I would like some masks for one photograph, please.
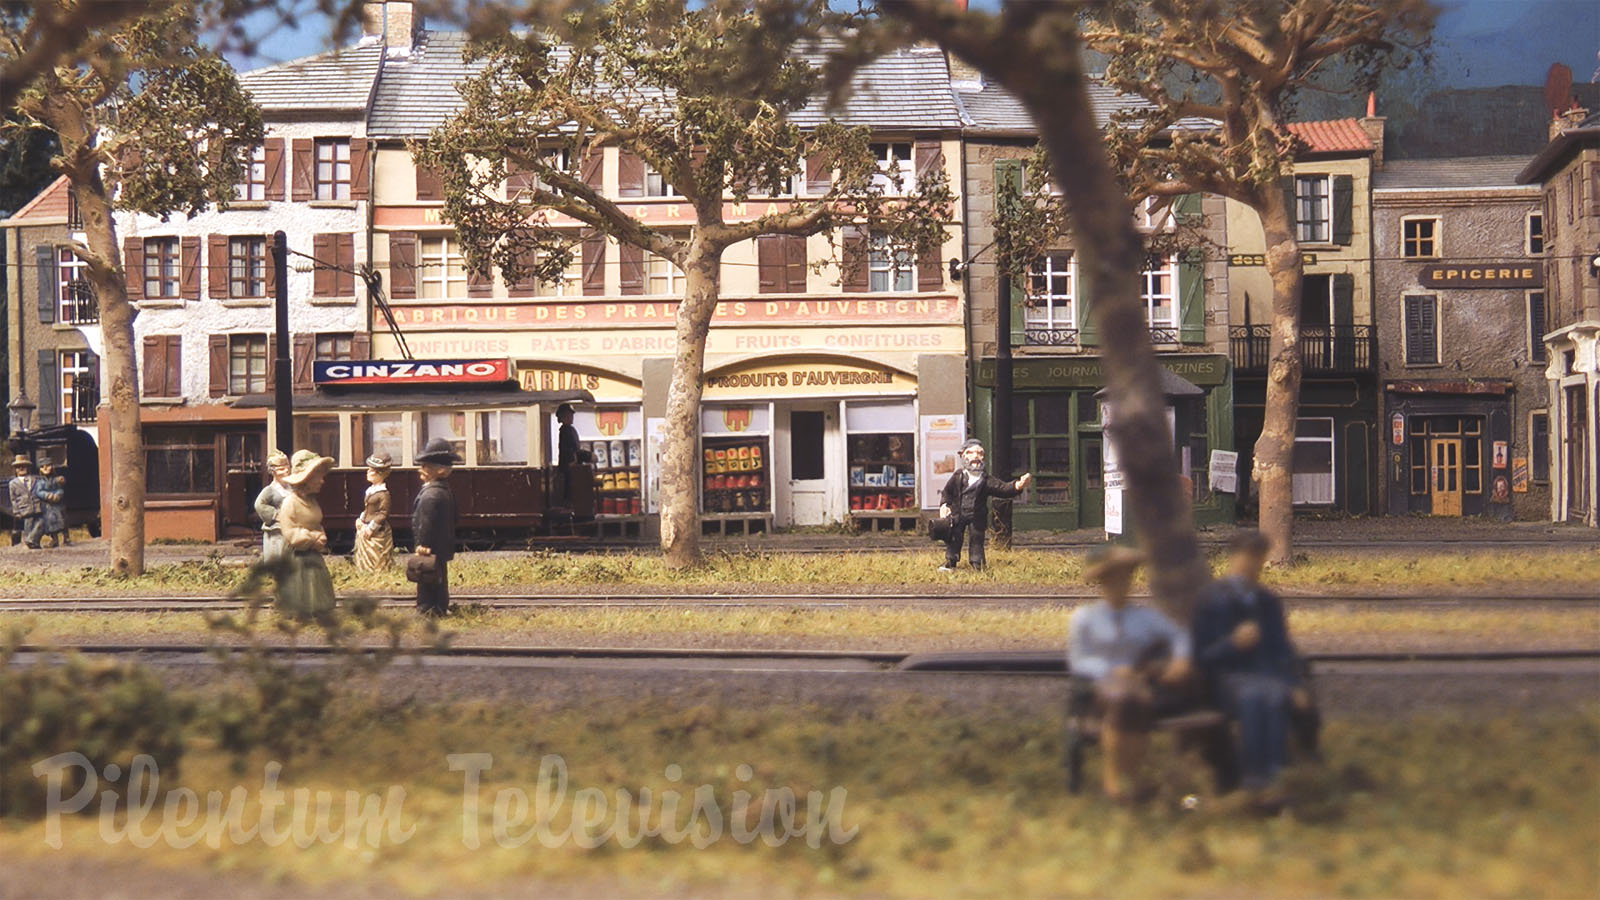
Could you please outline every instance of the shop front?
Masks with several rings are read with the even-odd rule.
[[[1011,473],[1032,472],[1035,483],[1013,506],[1013,527],[1018,530],[1069,530],[1106,527],[1106,509],[1104,409],[1103,395],[1097,396],[1105,382],[1099,358],[1018,359],[1013,366]],[[1172,392],[1173,420],[1181,432],[1174,437],[1182,474],[1192,487],[1196,524],[1214,524],[1234,521],[1235,494],[1211,490],[1209,472],[1212,451],[1233,451],[1233,396],[1228,358],[1222,355],[1172,354],[1158,357],[1167,372],[1199,390]],[[994,361],[986,358],[977,366],[973,407],[976,434],[988,445],[993,442]]]
[[[1512,518],[1511,474],[1511,384],[1505,380],[1456,382],[1430,381],[1394,381],[1385,383],[1387,423],[1386,445],[1388,512],[1393,515],[1422,514],[1441,516],[1489,516],[1505,520]]]

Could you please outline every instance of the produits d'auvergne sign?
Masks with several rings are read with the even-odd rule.
[[[508,359],[372,360],[315,361],[313,368],[313,382],[320,386],[404,386],[450,384],[475,384],[505,382],[511,378]]]
[[[1422,286],[1434,288],[1483,289],[1507,287],[1533,288],[1543,285],[1543,270],[1541,265],[1531,262],[1520,261],[1511,263],[1467,264],[1448,263],[1424,266],[1419,274]]]

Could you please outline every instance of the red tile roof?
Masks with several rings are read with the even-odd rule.
[[[62,175],[29,201],[6,221],[29,219],[52,218],[66,218],[69,214],[69,204],[68,195],[70,190],[66,176]]]
[[[1288,129],[1306,144],[1305,153],[1357,153],[1374,151],[1375,147],[1357,118],[1347,118],[1334,120],[1309,122],[1293,122],[1288,124]]]

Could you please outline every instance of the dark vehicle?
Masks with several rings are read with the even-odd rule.
[[[390,453],[394,468],[386,483],[391,493],[391,523],[399,546],[410,546],[410,509],[420,485],[413,458],[431,438],[447,439],[464,462],[455,467],[449,482],[458,507],[458,541],[470,549],[522,544],[557,527],[593,518],[593,475],[590,469],[572,471],[573,494],[563,502],[556,499],[554,466],[540,463],[552,457],[551,417],[559,404],[593,402],[586,391],[528,391],[497,386],[483,390],[462,385],[446,389],[413,387],[403,391],[378,387],[318,388],[314,394],[294,396],[294,448],[314,450],[337,461],[318,496],[331,544],[340,551],[353,545],[355,520],[363,509],[367,482],[364,460],[377,450]],[[253,395],[238,401],[237,406],[271,406],[271,395]],[[277,446],[274,417],[268,416],[268,446]]]
[[[66,523],[69,528],[86,527],[93,538],[101,534],[98,445],[90,433],[73,425],[62,425],[14,434],[9,440],[10,453],[26,455],[32,459],[37,473],[38,464],[48,459],[66,478]],[[20,523],[11,514],[9,491],[0,487],[0,515],[14,545],[20,542]],[[10,479],[8,475],[4,479],[8,488]]]

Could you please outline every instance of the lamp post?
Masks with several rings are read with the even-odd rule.
[[[23,393],[19,393],[8,405],[10,431],[12,435],[21,435],[28,431],[37,405]]]

